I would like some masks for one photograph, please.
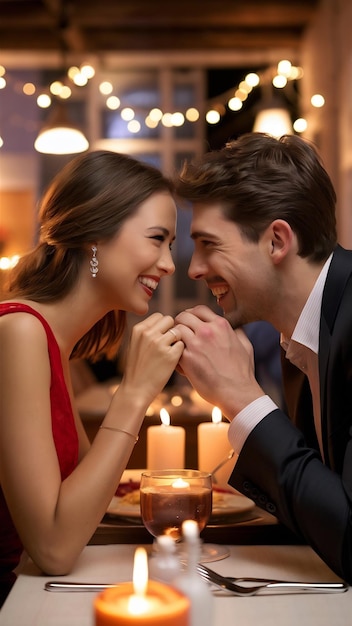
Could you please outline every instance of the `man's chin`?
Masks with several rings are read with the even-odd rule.
[[[223,309],[224,316],[225,318],[229,323],[233,329],[240,327],[242,324],[241,320],[239,320],[238,315],[235,311],[231,311],[227,312]]]

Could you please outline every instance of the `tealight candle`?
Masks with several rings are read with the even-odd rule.
[[[211,472],[226,456],[230,451],[230,446],[228,438],[229,423],[222,422],[222,415],[221,411],[218,407],[214,407],[212,411],[212,422],[204,422],[198,425],[197,433],[198,439],[198,468],[203,471]],[[236,457],[227,462],[222,468],[218,470],[216,477],[219,484],[225,485],[236,462]]]
[[[115,587],[107,589],[97,596],[94,603],[95,619],[95,626],[189,626],[190,601],[177,589],[158,582],[148,580],[148,569],[146,552],[144,548],[136,548],[133,573],[133,582],[122,583]]]
[[[155,470],[175,468],[183,469],[185,461],[185,428],[170,425],[170,415],[163,407],[160,411],[161,425],[150,426],[147,430],[147,469],[157,469]]]

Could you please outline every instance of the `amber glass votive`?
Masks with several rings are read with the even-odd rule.
[[[188,598],[173,587],[149,579],[146,593],[143,597],[135,596],[133,582],[121,583],[115,588],[106,589],[97,596],[94,603],[95,621],[95,626],[189,626],[190,604]]]

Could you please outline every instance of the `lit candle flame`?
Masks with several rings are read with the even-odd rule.
[[[188,482],[184,481],[180,476],[179,478],[178,478],[172,483],[172,487],[178,489],[183,488],[187,488],[190,486]]]
[[[214,406],[212,412],[212,422],[218,424],[216,423],[220,423],[222,420],[222,413],[219,407]]]
[[[146,594],[148,583],[148,564],[147,553],[145,549],[141,547],[138,547],[135,552],[134,558],[133,575],[133,582],[134,594],[128,599],[128,611],[134,615],[144,614],[148,609],[148,602]]]
[[[170,416],[168,412],[165,408],[161,408],[160,411],[160,418],[163,425],[168,426],[170,425]]]

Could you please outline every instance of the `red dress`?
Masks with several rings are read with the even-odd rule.
[[[51,329],[45,319],[36,311],[28,305],[16,303],[0,303],[0,316],[10,313],[19,312],[25,312],[36,316],[41,322],[46,332],[51,371],[51,384],[50,391],[52,431],[61,472],[62,481],[71,473],[78,463],[78,436],[75,424],[69,395],[66,386],[64,378],[59,347]],[[13,523],[0,484],[0,607],[16,578],[13,570],[18,565],[23,549],[22,544]]]

